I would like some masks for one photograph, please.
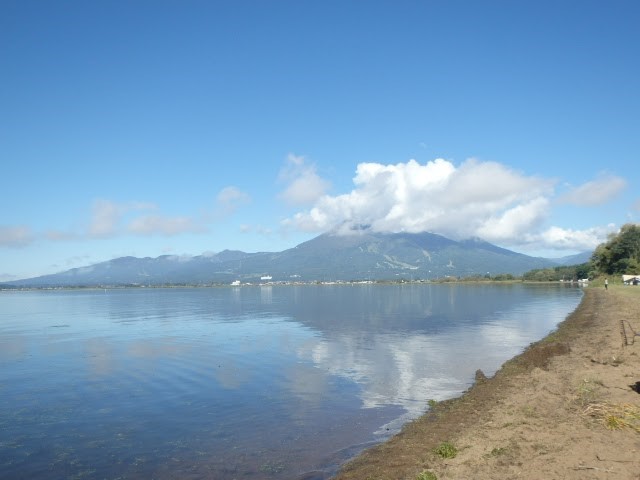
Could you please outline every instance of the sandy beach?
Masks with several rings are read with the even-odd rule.
[[[640,287],[610,286],[608,291],[601,287],[588,287],[578,308],[550,335],[529,347],[524,353],[505,363],[493,377],[487,378],[479,371],[476,375],[476,383],[461,397],[436,404],[429,413],[411,423],[387,442],[363,453],[343,468],[335,479],[385,480],[502,479],[594,479],[639,480],[640,474],[640,336],[634,336],[634,330],[640,333]],[[443,459],[443,441],[454,457]]]

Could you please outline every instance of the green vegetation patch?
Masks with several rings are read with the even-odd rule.
[[[625,224],[621,228],[619,233],[610,235],[607,242],[600,245],[596,248],[592,256],[591,262],[593,266],[599,273],[604,275],[625,274],[640,274],[640,225],[636,224]]]
[[[416,480],[437,480],[437,478],[436,474],[430,471],[425,470],[419,474],[416,478]]]
[[[452,443],[446,441],[441,443],[434,449],[434,453],[435,453],[442,458],[445,459],[455,458],[457,456],[458,450]]]

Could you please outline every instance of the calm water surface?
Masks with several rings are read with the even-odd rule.
[[[405,422],[425,412],[428,399],[442,400],[459,394],[471,384],[476,368],[491,376],[503,362],[549,332],[578,305],[582,293],[573,287],[512,285],[276,286],[199,289],[148,289],[0,292],[0,479],[124,479],[128,478],[255,479],[329,478],[343,462],[371,444],[385,439]]]

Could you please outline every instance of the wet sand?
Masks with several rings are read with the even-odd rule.
[[[343,467],[335,479],[340,480],[416,480],[424,471],[423,479],[481,480],[486,479],[559,479],[577,480],[594,479],[640,480],[640,336],[634,336],[634,330],[640,333],[640,287],[609,286],[609,290],[593,287],[586,288],[584,298],[574,313],[546,338],[532,345],[522,354],[509,361],[491,378],[486,379],[480,371],[476,375],[476,383],[461,397],[437,404],[429,413],[404,427],[402,431],[388,441],[365,452]],[[457,451],[455,458],[444,458],[434,450],[443,442],[449,442]]]

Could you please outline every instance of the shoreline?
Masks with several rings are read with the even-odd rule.
[[[194,284],[184,283],[148,284],[94,284],[34,286],[15,286],[7,282],[0,282],[0,292],[35,291],[95,290],[148,289],[197,288],[207,289],[214,288],[245,288],[269,286],[273,287],[302,286],[352,286],[375,285],[438,285],[475,284],[482,285],[486,284],[499,285],[522,284],[535,285],[564,284],[570,287],[581,285],[577,282],[572,281],[560,282],[551,280],[545,281],[524,280],[520,278],[502,280],[475,278],[461,278],[459,279],[376,280],[296,281],[280,281],[261,283],[243,283],[239,284],[225,283],[210,283]]]
[[[593,478],[640,479],[640,394],[640,351],[640,337],[631,345],[622,346],[621,321],[625,320],[640,333],[640,288],[611,286],[608,290],[588,286],[578,307],[545,338],[532,344],[522,353],[503,364],[493,377],[487,378],[479,371],[474,385],[460,396],[434,405],[430,411],[408,424],[397,434],[385,442],[365,451],[341,467],[334,480],[417,480],[422,472],[424,479],[489,479],[534,478],[579,480]],[[434,450],[445,441],[458,451],[454,458],[444,458]]]

